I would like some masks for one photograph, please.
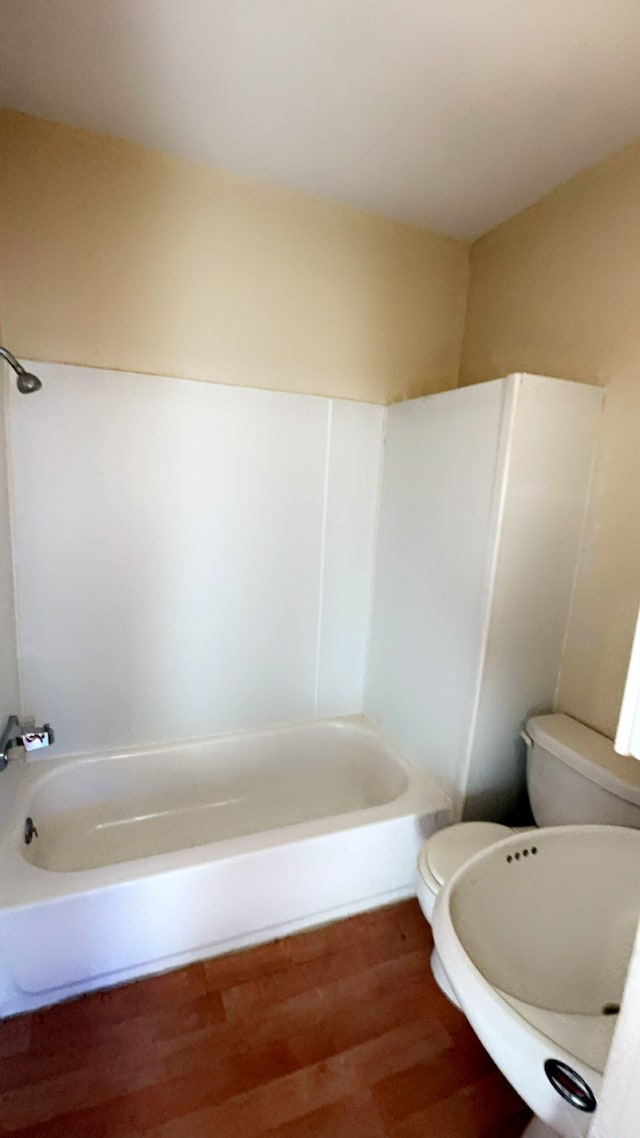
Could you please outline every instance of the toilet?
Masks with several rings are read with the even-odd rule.
[[[531,809],[537,826],[592,823],[613,824],[640,829],[640,763],[633,758],[616,754],[610,740],[563,713],[531,717],[523,734],[527,747],[527,784]],[[463,864],[479,852],[514,833],[512,827],[492,822],[463,822],[437,832],[423,844],[418,860],[416,893],[424,916],[430,924],[437,897],[443,886]],[[434,947],[431,959],[431,967],[437,983],[452,1002],[460,1006]]]

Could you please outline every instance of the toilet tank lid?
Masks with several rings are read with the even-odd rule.
[[[564,714],[558,713],[530,718],[527,724],[527,730],[534,742],[587,778],[619,797],[633,803],[640,804],[640,762],[629,756],[618,755],[614,750],[612,741],[594,730]]]

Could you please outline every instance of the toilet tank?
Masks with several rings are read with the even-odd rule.
[[[616,754],[611,740],[564,714],[532,717],[527,723],[528,746],[527,767],[527,783],[532,811],[538,826],[592,823],[612,824],[640,828],[640,762],[633,758]]]

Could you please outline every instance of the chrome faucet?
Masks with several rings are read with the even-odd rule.
[[[8,751],[16,745],[22,745],[26,751],[34,750],[51,745],[55,740],[54,731],[48,723],[38,728],[22,723],[16,715],[10,715],[0,737],[0,772],[7,766],[9,758]]]

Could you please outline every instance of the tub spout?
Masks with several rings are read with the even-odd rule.
[[[18,739],[20,734],[20,723],[16,715],[10,715],[0,737],[0,769],[4,769],[8,762],[8,752]]]
[[[8,763],[10,749],[17,745],[22,745],[26,751],[30,751],[51,745],[54,741],[55,737],[53,730],[49,724],[36,728],[30,725],[21,723],[17,716],[10,715],[0,736],[0,770],[4,769]]]

